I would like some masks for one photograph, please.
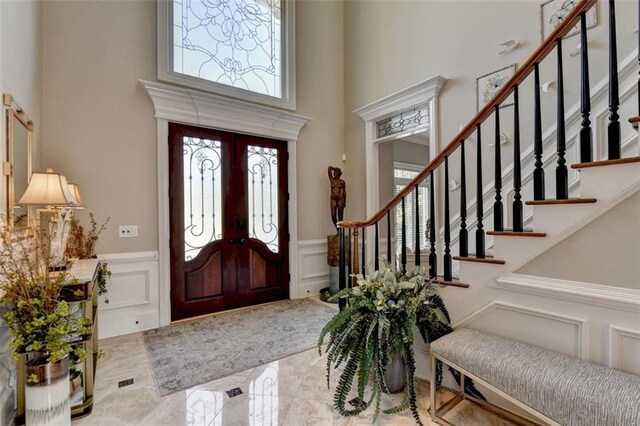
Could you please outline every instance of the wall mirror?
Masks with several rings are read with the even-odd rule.
[[[3,94],[3,102],[6,112],[6,138],[7,142],[6,153],[7,161],[4,168],[4,173],[6,177],[6,193],[7,217],[10,224],[17,228],[29,227],[29,208],[25,206],[18,206],[17,202],[27,188],[32,170],[32,151],[33,123],[28,117],[23,109],[19,107],[11,95]]]

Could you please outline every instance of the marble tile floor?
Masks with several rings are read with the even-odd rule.
[[[300,426],[331,425],[352,426],[373,424],[373,413],[366,412],[357,417],[345,418],[338,415],[332,408],[333,393],[326,386],[324,357],[319,356],[315,348],[277,361],[163,397],[158,395],[144,345],[142,333],[101,340],[100,344],[107,354],[98,363],[93,412],[90,416],[74,421],[72,426],[98,425],[201,426],[270,426],[281,425]],[[510,423],[469,402],[465,401],[446,414],[445,418],[457,425],[510,425]],[[424,423],[430,425],[427,409],[429,405],[429,390],[427,381],[419,381],[418,385],[420,414]],[[398,415],[380,415],[376,425],[415,425],[409,411]],[[134,378],[133,385],[118,388],[118,381]],[[242,394],[230,398],[227,391],[240,387]],[[392,402],[383,398],[383,406]],[[336,375],[331,382],[335,387]],[[445,400],[450,395],[442,395]]]

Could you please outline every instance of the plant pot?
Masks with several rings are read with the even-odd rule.
[[[391,394],[399,393],[404,389],[405,383],[405,374],[404,361],[402,357],[398,355],[394,357],[394,359],[391,363],[387,364],[384,370],[384,378],[387,388]]]
[[[25,390],[25,422],[27,426],[52,425],[70,425],[71,419],[69,396],[69,359],[68,355],[61,360],[51,363],[47,361],[48,353],[40,352],[35,352],[28,355],[26,367]]]

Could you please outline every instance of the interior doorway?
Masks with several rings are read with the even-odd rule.
[[[379,143],[378,175],[379,179],[379,204],[378,209],[382,207],[416,177],[428,164],[431,158],[429,144],[428,132],[424,130],[411,135],[404,135]],[[406,219],[405,223],[406,241],[406,250],[410,265],[414,262],[413,255],[417,238],[423,251],[422,261],[426,264],[428,258],[426,249],[428,245],[427,227],[429,215],[429,181],[428,179],[419,184],[418,198],[413,190],[405,199]],[[402,212],[400,208],[396,208],[391,216],[391,244],[393,248],[394,264],[398,263],[402,247]],[[415,217],[416,202],[420,219],[417,229]],[[387,230],[383,230],[384,238]]]
[[[259,137],[170,123],[169,128],[169,174],[171,293],[171,321],[260,303],[289,298],[289,278],[287,190],[287,142]]]

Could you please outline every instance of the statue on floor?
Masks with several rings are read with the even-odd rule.
[[[330,204],[330,208],[332,220],[337,231],[337,223],[343,220],[344,216],[344,210],[346,206],[346,188],[345,181],[340,178],[342,174],[341,168],[330,166],[328,168],[328,173],[331,189]]]
[[[332,221],[337,230],[337,222],[344,220],[344,210],[346,206],[346,188],[345,181],[341,179],[342,173],[341,168],[330,166],[328,168],[328,174],[330,182],[330,208]],[[321,289],[321,299],[325,300],[329,297],[338,293],[338,269],[340,257],[339,256],[339,237],[337,234],[327,235],[327,262],[329,266],[329,280],[330,284],[329,288]]]

